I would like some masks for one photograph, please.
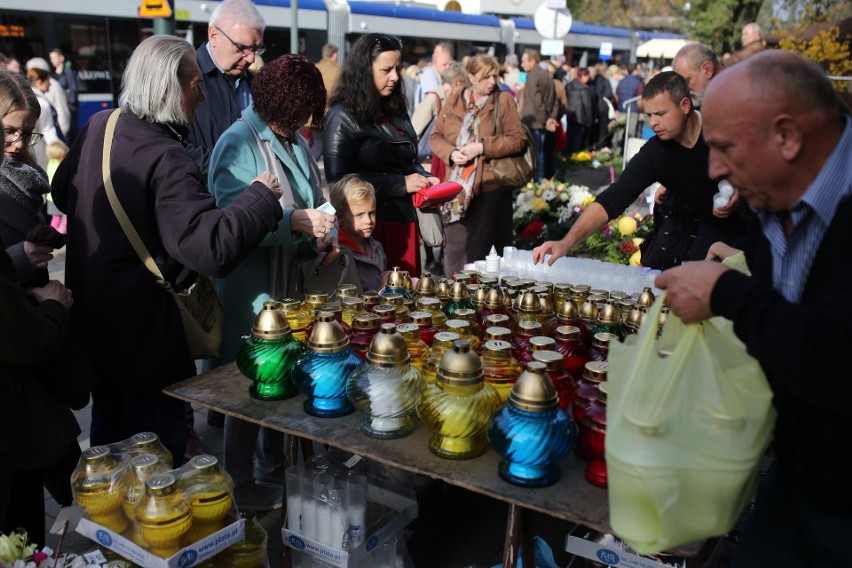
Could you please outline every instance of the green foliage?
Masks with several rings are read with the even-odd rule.
[[[690,39],[707,44],[719,55],[725,52],[735,52],[740,38],[740,34],[744,25],[756,20],[762,4],[764,0],[700,0],[692,3],[687,17]]]

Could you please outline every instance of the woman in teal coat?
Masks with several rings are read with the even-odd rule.
[[[297,256],[327,251],[329,263],[338,253],[336,217],[316,209],[324,202],[319,171],[304,140],[297,132],[310,120],[314,128],[322,128],[326,96],[320,72],[312,62],[303,56],[286,55],[264,65],[250,84],[253,102],[218,141],[211,156],[208,185],[220,209],[226,209],[260,172],[268,170],[277,176],[284,191],[280,200],[284,215],[276,230],[268,235],[246,260],[217,285],[226,307],[220,356],[212,361],[211,368],[233,362],[242,337],[248,334],[257,313],[267,299],[279,299],[287,296],[289,272]],[[227,417],[225,425],[224,459],[226,468],[234,478],[236,500],[241,509],[269,509],[280,505],[280,495],[261,490],[254,485],[255,478],[274,478],[273,466],[283,464],[281,435],[262,429],[260,471],[252,472],[252,457],[259,426]],[[270,463],[270,453],[279,457],[280,464]]]

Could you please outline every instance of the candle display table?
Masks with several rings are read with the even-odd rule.
[[[589,484],[584,480],[585,462],[571,455],[560,462],[561,478],[555,485],[543,488],[527,488],[511,485],[498,476],[499,457],[492,449],[479,458],[457,461],[439,458],[428,450],[429,431],[418,421],[412,435],[400,439],[381,440],[365,437],[358,427],[362,415],[358,412],[339,418],[318,418],[306,414],[303,409],[304,396],[300,395],[288,400],[271,402],[252,399],[248,392],[251,381],[243,376],[233,363],[175,384],[164,390],[167,395],[291,435],[338,448],[378,462],[432,478],[508,503],[509,509],[503,567],[515,567],[519,545],[525,542],[524,555],[533,552],[532,535],[524,530],[526,511],[531,510],[604,532],[609,532],[607,491]],[[535,565],[531,557],[523,560],[525,566]],[[697,552],[700,546],[678,552]]]

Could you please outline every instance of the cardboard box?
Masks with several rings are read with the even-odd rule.
[[[136,564],[145,568],[187,568],[197,565],[225,549],[231,545],[244,540],[245,520],[237,519],[220,530],[207,537],[185,547],[167,559],[159,557],[140,547],[128,539],[84,517],[77,524],[76,531],[96,542],[101,546],[119,554]]]
[[[367,525],[365,537],[359,546],[350,550],[337,549],[305,537],[286,528],[282,528],[282,538],[285,545],[308,554],[336,567],[345,568],[355,564],[368,555],[380,545],[398,533],[409,523],[417,517],[418,509],[416,501],[370,484],[368,488]]]
[[[671,568],[671,564],[662,563],[655,560],[627,552],[618,548],[610,547],[585,539],[568,535],[566,539],[565,551],[609,566],[621,568]]]

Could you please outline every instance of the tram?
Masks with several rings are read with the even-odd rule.
[[[113,106],[119,90],[121,74],[134,47],[154,32],[152,20],[138,17],[140,0],[1,0],[0,5],[0,52],[13,55],[23,63],[32,56],[47,57],[50,50],[59,47],[73,64],[79,83],[79,118],[81,127],[93,112]],[[399,35],[404,41],[403,61],[412,62],[429,58],[435,42],[445,40],[454,43],[458,57],[470,53],[487,52],[499,58],[509,53],[519,53],[527,47],[538,47],[542,39],[530,18],[501,18],[491,15],[473,15],[430,8],[360,0],[298,0],[297,19],[299,52],[317,61],[324,43],[333,43],[341,47],[340,58],[345,57],[346,48],[361,34],[372,32]],[[568,56],[584,51],[596,54],[604,41],[612,44],[613,55],[627,58],[640,43],[652,38],[679,37],[675,34],[641,31],[575,22],[565,40]],[[264,40],[267,60],[289,53],[292,18],[291,0],[253,0],[267,24]],[[206,41],[208,20],[218,2],[210,0],[172,0],[176,33],[197,47]]]

